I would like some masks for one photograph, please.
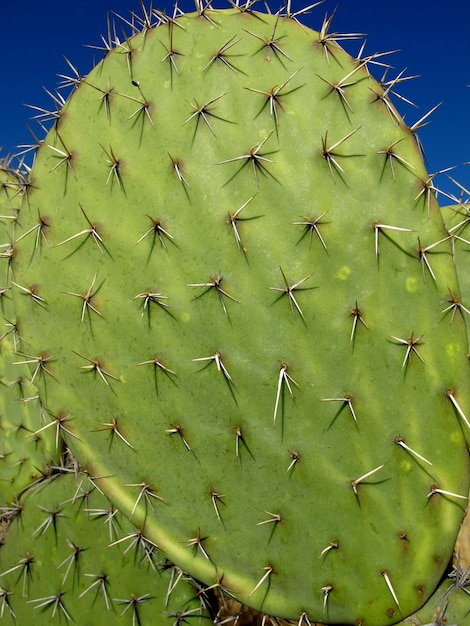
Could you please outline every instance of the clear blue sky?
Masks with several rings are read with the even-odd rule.
[[[305,23],[318,30],[326,12],[330,13],[337,7],[332,30],[339,32],[361,32],[367,35],[366,53],[401,49],[391,59],[395,69],[388,74],[390,79],[406,68],[406,75],[421,75],[418,79],[399,85],[399,91],[419,107],[415,108],[403,102],[397,106],[410,125],[440,102],[444,102],[431,118],[431,124],[420,132],[428,160],[428,171],[432,173],[450,166],[458,166],[451,174],[466,188],[470,190],[470,165],[463,165],[470,157],[470,3],[465,0],[398,0],[326,0],[303,19]],[[65,55],[84,75],[90,70],[95,58],[100,59],[100,52],[86,48],[85,44],[100,45],[100,35],[106,32],[107,14],[114,12],[128,18],[131,10],[140,14],[140,0],[83,0],[67,3],[57,0],[24,0],[24,2],[2,2],[0,29],[1,52],[0,57],[1,94],[0,101],[0,157],[15,152],[15,145],[32,143],[27,126],[33,112],[23,105],[31,104],[50,109],[52,103],[43,88],[53,91],[58,81],[57,74],[71,72],[64,60]],[[456,194],[458,189],[444,177],[439,177],[436,184],[445,190]],[[153,0],[153,6],[171,11],[173,6],[168,0]],[[292,0],[292,10],[297,10],[314,0]],[[358,52],[359,42],[351,42],[344,45],[353,54]],[[179,5],[186,10],[192,10],[193,4],[186,0]],[[30,122],[32,129],[42,138],[42,132],[35,122]],[[280,5],[269,0],[274,11]],[[375,77],[381,78],[380,70]]]

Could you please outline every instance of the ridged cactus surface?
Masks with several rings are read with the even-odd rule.
[[[428,599],[445,570],[466,504],[469,483],[467,444],[470,411],[466,330],[450,243],[415,138],[400,118],[383,87],[370,76],[374,59],[352,59],[325,29],[315,33],[287,15],[267,15],[235,8],[166,18],[109,51],[102,62],[78,84],[39,149],[17,227],[13,258],[13,293],[21,339],[18,362],[27,363],[49,418],[98,485],[171,560],[207,584],[220,584],[244,602],[272,614],[292,619],[375,626],[399,622]]]

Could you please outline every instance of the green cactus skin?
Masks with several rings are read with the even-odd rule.
[[[64,448],[63,437],[57,437],[58,432],[50,420],[41,419],[41,410],[36,387],[29,381],[30,373],[28,367],[24,365],[22,374],[13,348],[12,343],[8,338],[4,338],[1,343],[0,363],[2,391],[0,395],[0,429],[1,443],[0,466],[0,507],[14,506],[22,491],[47,474],[49,465],[59,458]]]
[[[439,586],[423,608],[402,622],[399,626],[405,626],[409,625],[418,626],[440,626],[444,624],[447,626],[461,626],[466,623],[470,614],[470,596],[468,588],[470,582],[469,578],[470,570],[465,570],[456,565],[449,578],[445,579]]]
[[[441,207],[441,211],[451,243],[459,282],[460,294],[456,294],[449,291],[443,310],[452,321],[456,315],[467,319],[470,314],[470,278],[468,270],[468,261],[469,245],[467,228],[470,223],[469,215],[470,207],[467,190],[458,185],[461,193],[460,201],[454,197],[455,204]],[[468,560],[469,545],[470,512],[468,508],[456,542],[455,551],[458,556],[461,550],[464,558]],[[470,342],[468,350],[470,356]]]
[[[133,527],[92,484],[86,476],[64,467],[63,471],[23,495],[21,512],[11,524],[4,545],[0,551],[0,616],[2,623],[24,625],[28,624],[75,623],[81,626],[95,626],[103,624],[145,625],[185,623],[176,619],[190,619],[191,624],[201,625],[208,622],[209,615],[198,598],[196,587],[176,568],[167,562],[155,546]]]
[[[37,359],[30,365],[43,402],[71,449],[106,494],[174,563],[209,585],[221,583],[245,603],[282,618],[377,626],[398,622],[418,609],[433,592],[445,571],[465,508],[469,484],[467,443],[470,413],[466,327],[460,314],[451,323],[442,304],[450,290],[459,293],[449,241],[413,134],[404,124],[381,86],[370,77],[366,60],[351,59],[325,30],[315,34],[290,17],[233,8],[168,18],[117,46],[76,88],[37,154],[14,248],[15,305],[23,343],[18,351]]]
[[[7,160],[0,163],[0,240],[2,244],[0,266],[1,277],[0,290],[1,321],[0,326],[0,506],[14,509],[19,494],[33,482],[41,478],[54,458],[58,458],[62,451],[63,439],[57,440],[48,420],[41,419],[41,408],[37,390],[32,382],[29,365],[15,354],[20,340],[11,296],[12,281],[11,264],[12,245],[17,215],[20,208],[23,183],[20,172],[16,172]]]
[[[467,317],[470,313],[470,278],[468,270],[467,272],[469,247],[468,232],[468,227],[470,223],[470,206],[469,201],[462,200],[460,203],[441,207],[441,211],[451,243],[457,271],[460,290],[460,296],[449,291],[447,301],[448,313],[452,319],[457,314]]]

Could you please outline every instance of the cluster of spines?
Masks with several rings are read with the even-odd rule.
[[[149,602],[157,613],[176,620],[191,617],[198,623],[206,622],[213,611],[214,600],[210,591],[196,582],[163,557],[156,544],[146,537],[138,527],[133,527],[99,490],[92,477],[83,473],[73,457],[66,453],[58,466],[52,467],[50,473],[24,492],[16,508],[4,507],[0,508],[1,520],[9,525],[2,549],[2,567],[0,573],[0,618],[16,623],[17,616],[37,617],[37,623],[43,623],[40,619],[71,623],[77,620],[77,611],[90,610],[97,622],[114,613],[123,616],[128,613],[128,624],[147,624],[147,619],[142,616],[143,605]],[[128,569],[128,588],[139,593],[129,593],[127,598],[115,597],[116,592],[123,594],[121,571],[123,567]],[[35,597],[39,592],[48,590],[44,596]],[[110,554],[101,559],[99,551]],[[96,554],[87,554],[91,545]]]

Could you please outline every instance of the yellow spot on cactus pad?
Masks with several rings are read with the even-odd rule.
[[[348,279],[350,274],[351,274],[351,270],[349,266],[342,266],[338,271],[335,276],[337,278],[344,281]]]
[[[453,431],[450,436],[450,440],[454,443],[460,444],[462,441],[462,435],[461,431],[456,431]]]
[[[415,277],[408,277],[406,280],[406,291],[410,293],[414,293],[417,291],[418,287],[418,279]]]
[[[459,354],[459,352],[460,348],[458,344],[454,343],[450,343],[446,345],[446,352],[447,356],[452,357],[454,357]]]
[[[412,466],[410,461],[408,460],[403,460],[400,464],[400,469],[405,472],[408,473],[411,469]]]
[[[186,312],[181,314],[181,321],[185,323],[188,323],[190,319],[190,314]]]

